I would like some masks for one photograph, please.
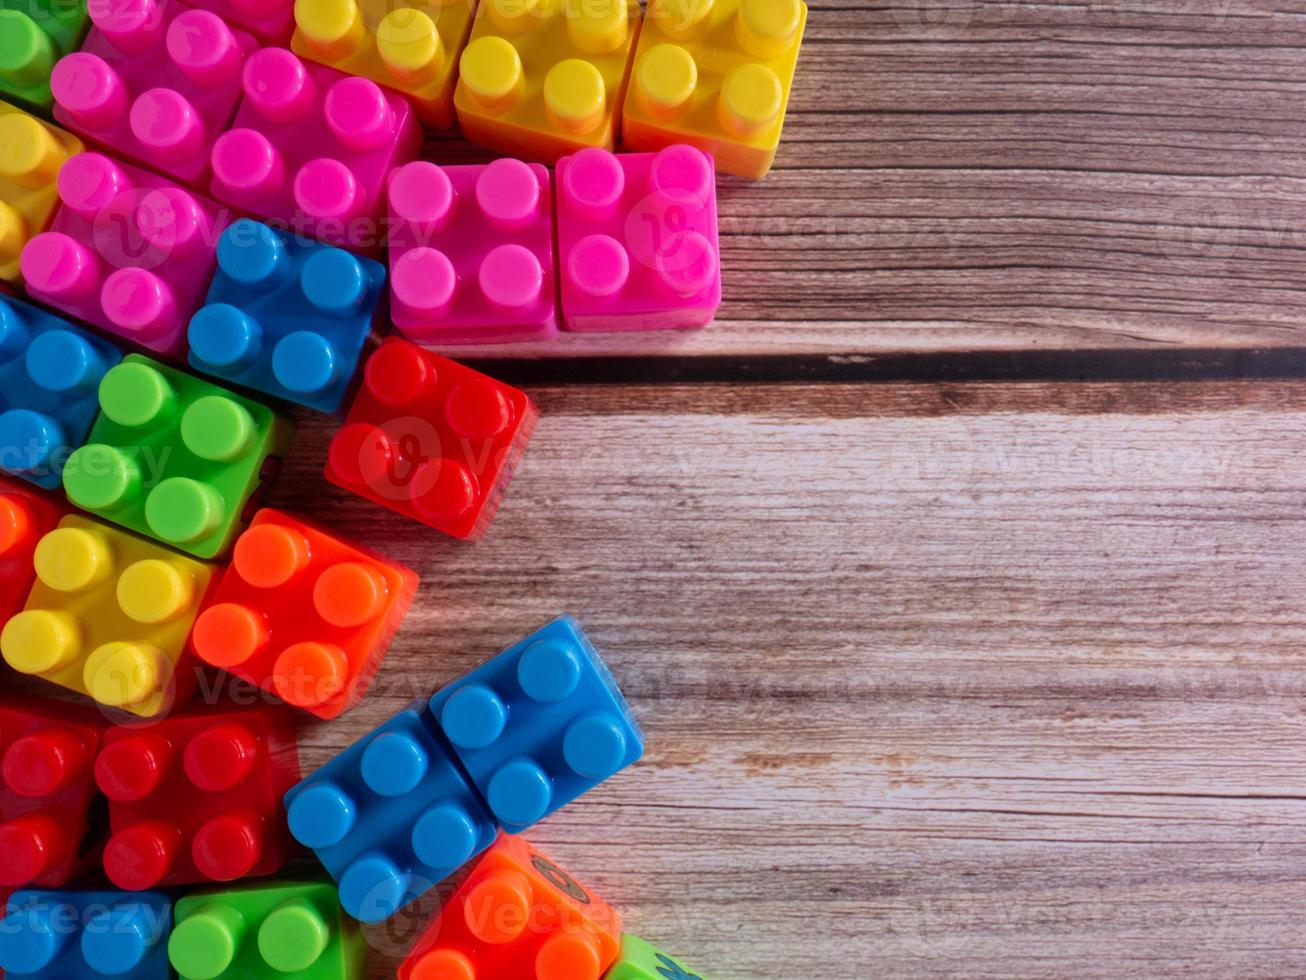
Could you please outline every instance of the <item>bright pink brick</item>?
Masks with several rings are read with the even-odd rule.
[[[559,268],[563,317],[566,328],[575,332],[699,328],[711,322],[722,300],[714,165],[711,157],[690,146],[676,145],[655,153],[615,155],[600,148],[585,149],[557,164]]]
[[[252,35],[230,28],[217,14],[190,8],[173,0],[90,0],[89,11],[94,25],[81,49],[61,59],[50,76],[57,120],[71,130],[136,163],[143,164],[195,187],[207,187],[210,144],[230,126],[241,96],[240,76],[243,64],[259,44]]]
[[[30,239],[21,256],[21,268],[29,293],[36,299],[168,357],[184,353],[187,323],[203,302],[216,265],[215,253],[218,236],[229,222],[228,214],[213,202],[164,179],[96,153],[83,153],[68,160],[56,178],[61,204],[49,231]]]
[[[192,6],[214,12],[239,28],[255,35],[264,44],[281,46],[288,45],[295,28],[293,16],[294,0],[189,0]]]
[[[389,183],[390,234],[389,244],[393,323],[411,342],[439,347],[448,344],[540,339],[556,336],[557,324],[552,201],[549,172],[544,166],[503,158],[488,165],[443,167],[421,160],[392,173]]]
[[[415,158],[423,136],[406,99],[367,80],[303,61],[286,49],[266,47],[248,60],[243,77],[244,96],[232,129],[217,140],[212,151],[214,197],[297,233],[372,254],[380,250],[384,181],[389,171]]]

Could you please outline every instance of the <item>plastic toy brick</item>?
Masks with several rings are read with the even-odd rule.
[[[88,21],[85,0],[0,0],[0,96],[46,110],[51,104],[50,77],[57,58],[77,49],[86,31]]]
[[[389,171],[415,158],[423,136],[406,98],[363,78],[348,76],[324,66],[305,63],[286,49],[265,48],[249,59],[243,75],[244,96],[231,131],[219,138],[212,149],[213,194],[219,200],[313,238],[372,254],[380,251],[384,181]]]
[[[460,80],[454,97],[462,132],[473,141],[509,154],[550,162],[588,146],[613,147],[620,130],[620,113],[641,13],[638,0],[485,0],[477,9],[471,39],[460,61]]]
[[[0,476],[0,627],[22,608],[35,578],[33,556],[38,540],[55,527],[68,508],[62,499],[44,495],[17,481]]]
[[[366,692],[415,594],[419,578],[409,569],[309,522],[278,510],[262,509],[236,543],[233,560],[195,628],[193,642],[200,658],[323,718],[333,718],[359,702]]]
[[[710,156],[682,143],[655,154],[615,154],[593,147],[558,162],[559,275],[564,318],[570,330],[631,330],[701,327],[711,322],[721,302],[721,284],[714,168]]]
[[[411,341],[438,347],[449,343],[549,339],[557,334],[552,191],[547,168],[505,157],[486,166],[442,167],[420,160],[392,173],[389,181],[390,245],[392,317],[400,331]]]
[[[290,441],[292,424],[267,406],[134,353],[106,375],[99,388],[100,412],[84,446],[73,453],[64,468],[64,488],[70,500],[83,509],[205,559],[225,554],[254,509],[254,498],[276,474]]]
[[[606,975],[603,980],[706,980],[699,974],[691,971],[646,941],[630,934],[624,934],[621,940],[621,952],[617,961]]]
[[[265,45],[284,46],[289,43],[294,29],[294,0],[188,0],[190,6],[211,11],[237,27],[256,36]]]
[[[327,882],[315,881],[277,881],[229,890],[194,893],[175,904],[175,927],[169,945],[169,957],[181,980],[257,980],[268,977],[294,977],[303,980],[360,980],[365,976],[366,943],[356,923],[341,915],[333,887]]]
[[[83,442],[98,409],[96,390],[105,373],[122,359],[122,353],[111,344],[70,323],[16,299],[0,295],[0,469],[47,488],[58,488],[65,457]]]
[[[196,682],[188,636],[214,574],[213,567],[77,514],[69,514],[37,544],[34,559],[37,580],[22,611],[9,620],[0,633],[0,651],[9,666],[87,696],[101,704],[144,717],[154,717],[189,699]]]
[[[53,218],[58,204],[56,176],[68,157],[84,150],[81,141],[64,131],[4,102],[0,102],[0,280],[16,283],[20,282],[20,256],[22,248],[32,236],[46,230]],[[0,21],[0,46],[3,46],[3,21]]]
[[[202,302],[215,266],[215,241],[229,219],[214,203],[161,178],[96,153],[84,153],[67,160],[57,178],[61,203],[49,231],[32,237],[22,252],[21,271],[30,295],[43,302],[165,356],[178,356],[184,350],[186,322]]]
[[[172,904],[165,895],[157,893],[126,894],[114,891],[20,891],[9,897],[5,919],[0,924],[0,967],[11,980],[93,980],[97,977],[112,977],[130,980],[169,980],[171,974],[167,955],[168,941],[172,926]]]
[[[0,887],[58,887],[98,865],[107,829],[102,798],[97,793],[91,772],[107,722],[92,708],[30,697],[0,696],[0,752],[4,753],[0,773]]]
[[[503,836],[485,853],[451,897],[398,972],[400,980],[493,980],[510,976],[516,980],[598,980],[618,956],[621,935],[619,913],[522,838]]]
[[[296,30],[292,47],[299,55],[351,74],[362,76],[403,93],[411,100],[422,122],[433,128],[449,128],[454,121],[453,98],[459,56],[468,41],[475,3],[468,0],[449,2],[434,0],[301,0],[295,6]]]
[[[383,920],[425,892],[493,843],[498,827],[449,750],[431,716],[421,703],[395,716],[338,755],[290,792],[286,799],[291,831],[301,843],[314,849],[325,867],[339,882],[339,900],[349,914],[366,923]]]
[[[533,430],[537,412],[526,394],[455,362],[395,338],[389,338],[371,356],[365,365],[363,386],[354,399],[345,423],[330,444],[325,474],[334,484],[453,536],[465,539],[481,536],[489,524]]]
[[[719,171],[761,179],[770,170],[778,147],[807,17],[807,4],[801,0],[651,0],[638,44],[634,68],[624,110],[622,140],[629,150],[657,150],[676,143],[690,143],[715,156]]]
[[[241,95],[240,76],[244,61],[259,45],[253,36],[228,26],[216,13],[189,8],[173,0],[89,0],[89,10],[94,26],[80,50],[58,61],[51,77],[56,119],[68,128],[126,158],[198,188],[206,184],[211,143],[229,127]]]
[[[519,833],[640,758],[644,750],[641,730],[605,664],[574,619],[562,616],[430,697],[429,709],[495,816],[509,833]]]
[[[208,294],[207,304],[196,313],[189,326],[190,364],[194,369],[260,392],[326,412],[338,410],[355,373],[364,343],[370,334],[385,280],[383,265],[335,247],[295,237],[244,218],[228,228],[218,243],[218,269]]]
[[[95,765],[95,780],[108,799],[112,834],[105,848],[103,862],[106,875],[118,887],[134,890],[274,874],[296,849],[286,828],[282,796],[300,777],[293,723],[287,710],[277,705],[254,705],[177,713],[147,728],[125,726],[108,730]]]

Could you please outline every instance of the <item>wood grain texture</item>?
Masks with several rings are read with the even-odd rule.
[[[462,353],[479,357],[855,355],[984,351],[1301,346],[1306,302],[1306,26],[1299,5],[1260,0],[896,0],[880,7],[856,0],[814,1],[777,167],[760,184],[723,177],[720,188],[726,299],[717,325],[692,334],[568,335],[553,344],[479,348]],[[455,161],[469,154],[456,139],[433,144],[433,159]]]

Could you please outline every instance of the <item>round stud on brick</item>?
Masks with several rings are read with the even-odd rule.
[[[181,545],[194,543],[214,533],[223,521],[226,507],[217,491],[205,483],[185,477],[173,477],[160,482],[146,497],[144,512],[146,521],[154,535],[166,542]]]
[[[181,852],[182,836],[176,826],[164,820],[138,821],[114,834],[106,845],[103,858],[104,873],[114,885],[124,890],[139,891],[155,887],[172,871]]]
[[[476,973],[474,965],[465,955],[455,950],[447,949],[439,949],[423,955],[415,964],[410,975],[410,980],[476,980]]]
[[[325,61],[343,60],[360,50],[366,39],[366,27],[356,0],[296,0],[294,11],[296,24],[305,40]]]
[[[246,102],[266,120],[276,123],[288,123],[298,120],[313,110],[316,99],[316,86],[304,63],[290,51],[280,48],[265,48],[249,56],[242,74],[242,84]]]
[[[137,802],[147,797],[161,785],[172,764],[174,753],[171,743],[163,736],[147,732],[132,735],[112,741],[105,745],[96,760],[94,772],[97,786],[112,801],[123,803]]]
[[[235,960],[247,930],[247,924],[243,915],[233,907],[216,901],[202,905],[177,923],[172,932],[168,947],[169,959],[174,969],[189,980],[213,980],[225,973]]]
[[[501,114],[509,110],[524,94],[524,73],[521,59],[516,49],[509,41],[497,36],[484,36],[473,41],[465,48],[460,60],[460,83],[476,103],[486,112]],[[525,4],[527,0],[506,0],[510,3],[520,2]],[[496,9],[496,5],[491,5],[491,10]]]
[[[688,40],[701,34],[707,28],[716,0],[650,0],[646,15],[646,23],[657,27],[666,36],[679,41]]]
[[[20,553],[34,542],[35,532],[31,507],[21,495],[14,493],[0,493],[0,558],[10,558]]]
[[[533,890],[529,879],[522,873],[510,870],[499,870],[482,877],[469,889],[463,907],[465,924],[475,938],[495,946],[513,942],[525,932],[531,920]]]
[[[540,180],[528,164],[512,158],[501,158],[484,167],[476,178],[475,197],[479,209],[492,224],[504,230],[515,230],[527,227],[540,217],[542,190]]]
[[[163,41],[164,17],[158,0],[92,0],[88,4],[88,11],[93,23],[119,51],[125,54],[139,54],[154,48]]]
[[[698,82],[697,65],[692,55],[683,47],[673,44],[660,44],[651,48],[639,59],[634,76],[635,91],[640,106],[657,120],[668,121],[677,117],[689,106]]]
[[[377,852],[371,852],[355,860],[339,879],[339,894],[341,905],[351,916],[365,923],[379,922],[394,914],[409,899],[410,876],[387,857]]]
[[[625,188],[625,171],[617,157],[603,148],[592,147],[581,150],[571,157],[561,177],[561,193],[567,203],[588,221],[602,221],[614,215]]]
[[[365,474],[370,474],[379,464],[383,467],[393,454],[391,442],[381,428],[363,423],[356,423],[342,427],[332,439],[328,448],[328,464],[331,470],[338,478],[351,483],[360,484],[365,482]]]
[[[183,767],[187,778],[199,791],[217,793],[233,789],[252,775],[264,754],[258,738],[247,726],[232,722],[219,724],[196,735],[187,744],[183,754]]]
[[[719,266],[717,250],[706,237],[695,231],[677,232],[663,240],[660,247],[653,257],[653,270],[659,281],[667,289],[678,296],[691,297],[703,293],[714,282]]]
[[[203,10],[187,10],[177,15],[167,29],[166,48],[170,59],[194,84],[207,88],[215,88],[232,83],[239,77],[244,57],[233,31],[216,14]]]
[[[264,617],[258,612],[240,604],[224,603],[211,606],[199,616],[193,629],[191,638],[196,654],[207,663],[220,668],[231,668],[247,662],[269,642],[270,637]]]
[[[396,797],[411,792],[419,785],[429,769],[430,760],[427,752],[415,738],[403,732],[385,732],[372,739],[364,749],[360,767],[363,779],[373,791],[383,796]]]
[[[265,850],[263,818],[253,810],[237,810],[212,818],[197,829],[191,843],[191,857],[198,871],[211,881],[231,881],[248,876],[262,859]]]
[[[346,221],[360,213],[365,206],[365,197],[352,170],[338,159],[320,158],[305,163],[293,179],[293,193],[296,204],[309,217],[320,220]]]
[[[129,115],[129,127],[138,142],[159,161],[170,163],[183,163],[202,158],[207,142],[204,123],[196,107],[182,94],[172,89],[160,87],[144,91],[133,101]]]
[[[410,85],[420,84],[436,75],[444,65],[446,53],[435,23],[425,11],[409,8],[399,8],[388,13],[377,26],[376,35],[377,51],[391,75],[401,82]]]
[[[339,143],[357,153],[368,153],[385,147],[395,133],[397,122],[395,111],[384,91],[372,80],[360,77],[348,77],[335,82],[326,93],[323,108],[324,117],[330,131]]]
[[[505,314],[524,313],[540,302],[544,289],[544,271],[537,256],[526,247],[515,244],[499,245],[485,256],[478,271],[478,284],[483,295],[492,305]]]
[[[13,409],[0,414],[0,445],[17,450],[18,456],[11,455],[6,461],[6,467],[12,471],[31,473],[47,473],[57,451],[66,446],[68,441],[63,427],[58,420],[47,414],[25,409]]]
[[[10,305],[8,301],[0,297],[0,360],[9,361],[26,350],[32,339],[31,332],[26,324],[25,315],[15,306]]]
[[[67,730],[48,729],[31,733],[14,741],[4,753],[2,767],[4,784],[19,796],[36,799],[52,796],[71,783],[76,776],[83,771],[88,760],[86,746],[76,735]]]
[[[759,134],[778,119],[783,105],[783,89],[779,78],[772,69],[763,64],[749,63],[735,68],[723,81],[717,104],[719,121],[728,132],[741,139],[751,139]]]
[[[563,753],[568,766],[576,773],[591,780],[600,781],[616,773],[623,765],[627,752],[627,739],[625,729],[620,719],[607,712],[591,712],[572,722],[564,734]]]
[[[267,137],[253,129],[238,128],[223,134],[214,142],[210,159],[213,172],[215,192],[225,198],[237,200],[262,200],[275,193],[284,185],[286,178],[285,166],[279,151]]]
[[[163,692],[171,677],[171,665],[161,650],[151,644],[114,641],[100,646],[87,657],[82,674],[83,683],[89,696],[100,703],[111,707],[130,708],[140,706],[150,698]]]
[[[194,575],[178,561],[159,559],[145,559],[132,564],[123,571],[117,583],[117,600],[124,613],[135,622],[146,624],[161,624],[174,621],[192,610],[196,600]]]
[[[267,914],[259,928],[257,940],[261,957],[272,970],[284,974],[297,974],[311,969],[327,949],[331,939],[331,928],[317,909],[305,898],[288,899]]]
[[[519,658],[517,666],[517,679],[523,690],[532,700],[544,703],[559,702],[572,695],[578,687],[582,674],[582,662],[580,654],[572,645],[555,639],[542,639],[531,644]]]
[[[791,48],[797,38],[802,18],[802,0],[742,0],[736,16],[735,25],[736,38],[743,49],[759,59],[771,59],[779,56]]]
[[[580,931],[570,931],[556,934],[546,939],[536,954],[534,969],[535,980],[599,980],[602,970],[601,954],[596,939]]]
[[[419,492],[412,498],[414,507],[422,519],[438,524],[450,523],[466,516],[473,508],[479,495],[479,485],[469,469],[459,462],[443,457],[423,464],[413,473],[412,486]]]
[[[47,900],[17,908],[0,923],[0,969],[11,975],[23,976],[40,974],[64,953],[75,939],[78,929],[68,929],[68,923],[80,923],[76,908],[61,902]],[[11,852],[5,850],[7,860]]]
[[[486,797],[491,809],[504,824],[522,826],[532,824],[546,815],[552,799],[552,781],[536,763],[523,758],[510,761],[499,767],[490,778],[487,788]]]
[[[330,782],[321,782],[311,785],[295,796],[288,806],[288,822],[292,835],[305,846],[316,849],[330,847],[344,840],[353,828],[357,817],[357,804],[344,789]]]
[[[306,397],[324,392],[341,377],[344,365],[342,356],[336,347],[324,336],[314,331],[294,331],[281,339],[273,350],[272,367],[274,378],[287,390]]]
[[[323,571],[313,586],[313,606],[318,615],[329,624],[341,628],[359,628],[377,619],[384,611],[390,594],[385,577],[363,563],[342,562]]]
[[[192,317],[188,330],[188,340],[191,356],[202,364],[218,370],[238,370],[252,364],[262,351],[263,332],[257,320],[237,307],[222,303],[204,306]]]
[[[101,409],[110,420],[118,425],[131,428],[160,425],[172,416],[176,409],[176,394],[164,373],[148,364],[137,361],[129,361],[116,366],[106,373],[99,386],[99,401]]]
[[[20,113],[10,113],[0,117],[0,175],[24,187],[31,189],[43,188],[55,180],[59,169],[67,158],[67,151],[49,128],[33,117]]]
[[[602,76],[595,65],[582,59],[567,59],[553,66],[546,75],[543,87],[543,97],[546,110],[552,122],[566,132],[576,135],[588,134],[597,129],[603,121],[606,102],[606,89]]]
[[[224,274],[242,286],[257,292],[269,292],[286,281],[292,270],[292,263],[283,237],[265,224],[247,219],[240,219],[229,227],[220,237],[217,248],[218,266]]]
[[[16,9],[0,9],[0,78],[17,88],[35,87],[44,84],[50,77],[57,55],[52,39],[28,14]]]
[[[472,379],[455,385],[448,395],[444,407],[444,416],[447,423],[458,435],[476,439],[488,439],[504,431],[511,422],[514,414],[512,407],[501,389],[490,381]]]
[[[114,271],[105,279],[100,292],[100,303],[105,316],[123,332],[144,339],[155,337],[176,323],[178,313],[177,302],[172,288],[167,281],[149,270],[138,268],[127,268]]]
[[[469,684],[454,692],[444,703],[440,711],[440,723],[447,737],[458,747],[466,749],[481,749],[493,744],[503,732],[508,720],[508,708],[495,692],[482,684]]]
[[[626,42],[628,35],[628,22],[629,16],[626,0],[566,0],[563,6],[568,37],[577,48],[586,53],[600,55],[615,51]]]
[[[300,278],[301,289],[309,303],[320,312],[333,317],[348,317],[362,311],[370,297],[370,281],[366,269],[356,257],[341,249],[328,247],[315,250],[302,267]]]
[[[34,554],[34,568],[41,581],[51,588],[61,592],[78,592],[95,588],[109,581],[115,570],[114,557],[106,535],[98,529],[75,527],[60,527],[46,534],[37,545]]]
[[[307,538],[297,530],[274,523],[263,523],[251,527],[237,539],[233,556],[233,566],[241,579],[257,588],[272,589],[286,585],[307,566],[311,558],[311,547]]]
[[[442,251],[429,247],[419,247],[406,252],[392,263],[391,274],[392,299],[397,313],[409,320],[432,324],[436,323],[452,309],[457,285],[457,273],[451,261]]]
[[[88,916],[81,937],[81,949],[83,958],[94,973],[112,976],[127,974],[141,965],[146,955],[161,937],[161,931],[153,917],[153,910],[143,903],[132,905],[124,903],[110,908],[101,908]]]
[[[506,34],[515,35],[531,31],[551,14],[543,0],[490,0],[485,7],[486,12],[493,24]]]
[[[128,90],[120,75],[100,56],[86,52],[74,52],[61,59],[54,67],[50,77],[50,86],[56,103],[82,128],[92,131],[107,130],[114,126],[128,113]]]
[[[428,235],[434,234],[446,225],[452,213],[454,196],[452,184],[442,167],[427,161],[415,161],[393,171],[388,180],[388,199],[391,212],[397,219],[409,223],[415,231]]]
[[[629,280],[630,272],[630,263],[628,251],[620,242],[610,236],[601,234],[588,236],[577,242],[568,255],[565,274],[568,282],[582,294],[595,300],[607,300],[619,295]]]
[[[62,473],[64,489],[70,501],[80,508],[93,511],[109,510],[134,498],[140,493],[142,479],[139,467],[134,459],[115,447],[102,444],[89,444],[78,449],[69,456]]]
[[[320,707],[341,693],[345,687],[348,661],[343,651],[333,643],[301,642],[289,646],[278,656],[273,668],[272,678],[274,690],[287,703],[304,708]]]
[[[91,249],[67,235],[55,232],[46,232],[34,236],[23,249],[20,260],[20,270],[31,292],[51,297],[56,301],[73,302],[87,299],[95,295],[100,288],[101,270],[99,259]]]
[[[55,329],[34,337],[25,355],[25,365],[29,378],[37,385],[49,391],[65,393],[72,396],[88,393],[96,388],[107,370],[105,358],[85,337],[67,330]]]
[[[57,187],[61,203],[80,216],[89,220],[94,218],[120,195],[132,189],[133,185],[126,173],[114,162],[102,154],[87,152],[72,156],[58,173]]]
[[[248,453],[257,433],[257,425],[247,408],[227,395],[211,395],[199,398],[187,407],[181,418],[180,431],[182,442],[188,450],[200,458],[215,462],[234,462]]]
[[[64,832],[52,818],[40,813],[31,813],[0,824],[0,851],[7,859],[0,863],[0,887],[18,888],[29,884],[55,868],[67,852],[69,844]]]
[[[649,182],[652,190],[672,202],[688,202],[696,208],[705,207],[710,199],[715,177],[712,161],[706,154],[694,147],[682,143],[659,150],[650,167]]]
[[[433,389],[437,382],[435,367],[421,349],[405,342],[392,340],[381,345],[370,357],[365,368],[365,385],[369,393],[384,404],[395,407],[411,403]]]
[[[145,242],[164,256],[169,257],[188,255],[208,246],[211,223],[198,200],[188,192],[176,186],[151,190],[142,195],[132,214],[133,224]]]
[[[31,235],[26,219],[19,210],[7,202],[0,201],[0,264],[7,265],[19,260],[24,247]]]
[[[464,809],[450,802],[429,807],[415,822],[411,834],[411,843],[414,853],[423,864],[438,871],[460,867],[473,856],[478,842],[478,830],[474,822]]]

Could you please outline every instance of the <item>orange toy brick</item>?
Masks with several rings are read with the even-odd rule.
[[[620,914],[520,837],[501,836],[477,863],[459,889],[455,892],[399,970],[399,980],[598,980],[619,956],[621,941]]]
[[[334,718],[357,703],[367,690],[415,594],[419,578],[411,570],[309,522],[278,510],[262,509],[236,543],[232,563],[219,584],[209,608],[198,618],[192,638],[197,654],[203,660],[268,690],[321,718]]]
[[[56,181],[59,170],[67,159],[85,149],[82,142],[74,136],[7,103],[0,102],[0,280],[16,283],[20,281],[19,259],[23,247],[29,239],[47,229],[60,202]]]
[[[69,509],[66,503],[7,477],[0,477],[0,627],[22,608],[36,577],[33,558],[38,541],[56,525]]]
[[[434,128],[449,128],[454,121],[453,95],[457,77],[458,60],[468,40],[476,0],[297,0],[295,7],[296,29],[291,48],[300,56],[398,90],[409,98],[422,122]]]
[[[650,0],[645,27],[639,39],[631,82],[623,113],[623,142],[628,149],[654,151],[676,143],[689,143],[714,155],[719,172],[762,178],[770,169],[777,151],[809,8],[802,0]]]
[[[477,11],[470,41],[462,56],[455,105],[463,133],[472,141],[508,154],[551,162],[591,145],[612,149],[620,130],[620,113],[641,18],[639,0],[483,0]]]

